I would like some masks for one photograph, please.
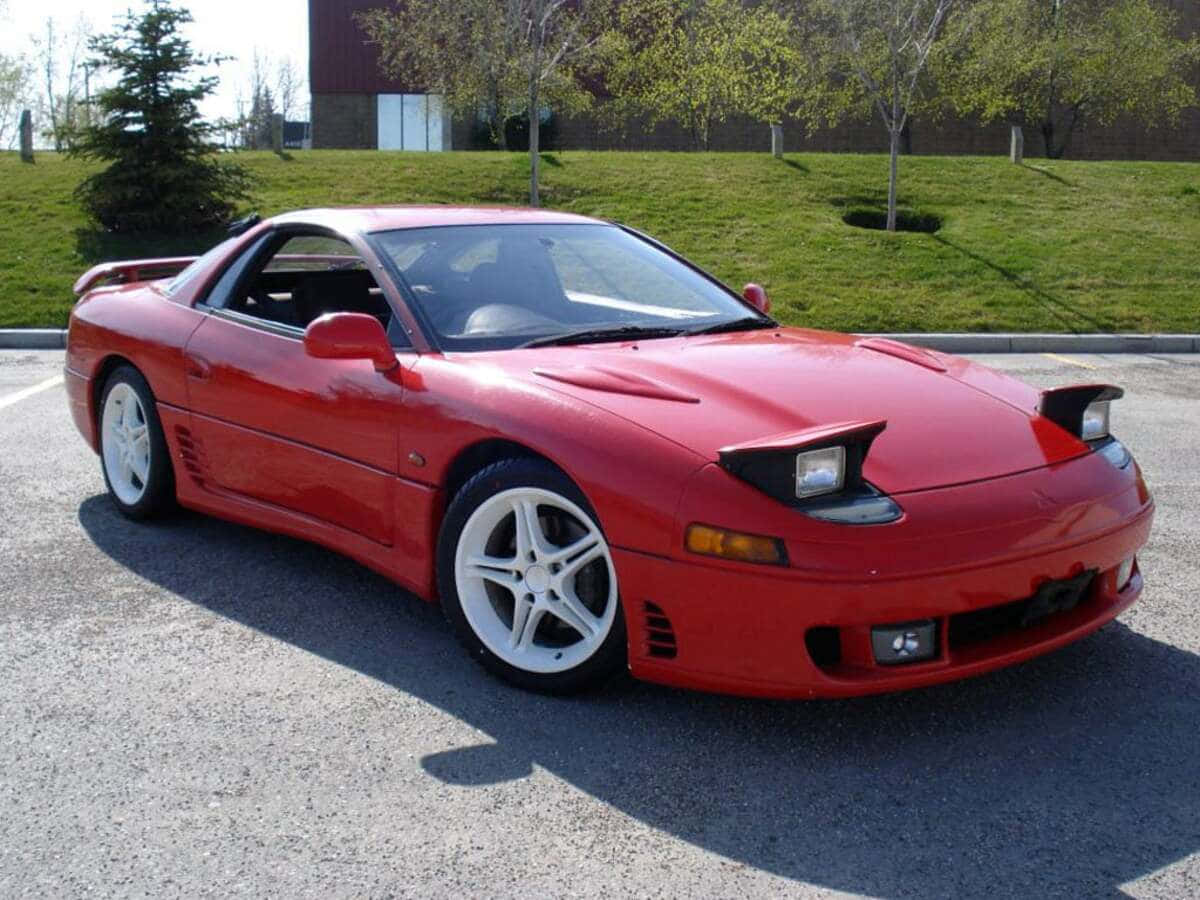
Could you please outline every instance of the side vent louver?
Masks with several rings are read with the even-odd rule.
[[[204,480],[205,464],[201,450],[192,436],[190,430],[182,426],[177,426],[175,430],[176,440],[181,461],[185,470],[198,485],[203,486]]]
[[[645,619],[648,641],[648,654],[652,657],[667,659],[675,658],[677,654],[676,638],[670,621],[662,609],[655,604],[645,601],[644,606]]]

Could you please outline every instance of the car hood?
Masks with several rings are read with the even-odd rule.
[[[651,430],[715,462],[721,448],[836,423],[887,420],[887,427],[874,443],[864,465],[864,477],[883,490],[896,493],[970,482],[1042,467],[1087,453],[1086,445],[1035,412],[1040,394],[1034,389],[969,361],[888,341],[864,341],[853,336],[787,328],[687,338],[543,348],[482,354],[511,376],[578,397]]]

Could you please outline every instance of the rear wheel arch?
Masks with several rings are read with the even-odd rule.
[[[120,513],[129,518],[140,520],[158,515],[173,508],[175,503],[175,484],[174,463],[158,412],[154,392],[145,376],[133,363],[115,356],[116,361],[103,369],[103,376],[95,379],[98,386],[97,440],[102,472],[110,497]]]
[[[149,384],[144,372],[131,360],[119,354],[110,354],[102,359],[96,369],[90,385],[89,411],[93,425],[99,434],[101,407],[104,389],[112,373],[121,366],[128,366],[134,369]]]

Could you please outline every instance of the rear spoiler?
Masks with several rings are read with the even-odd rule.
[[[171,257],[106,263],[95,266],[78,279],[73,288],[75,295],[80,296],[98,285],[125,284],[173,277],[200,257]],[[276,254],[272,260],[285,262],[324,263],[332,269],[360,263],[359,258],[342,254]]]
[[[175,276],[199,257],[172,257],[112,262],[98,265],[90,269],[75,282],[73,289],[75,296],[81,296],[98,285],[123,284],[160,279]]]

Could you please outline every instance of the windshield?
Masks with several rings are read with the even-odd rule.
[[[532,343],[563,342],[607,339],[603,332],[611,330],[614,337],[631,336],[659,337],[711,328],[730,322],[770,323],[721,286],[643,240],[615,226],[599,224],[519,225],[437,227],[383,232],[372,235],[377,248],[395,265],[444,350],[472,350],[512,348]]]

